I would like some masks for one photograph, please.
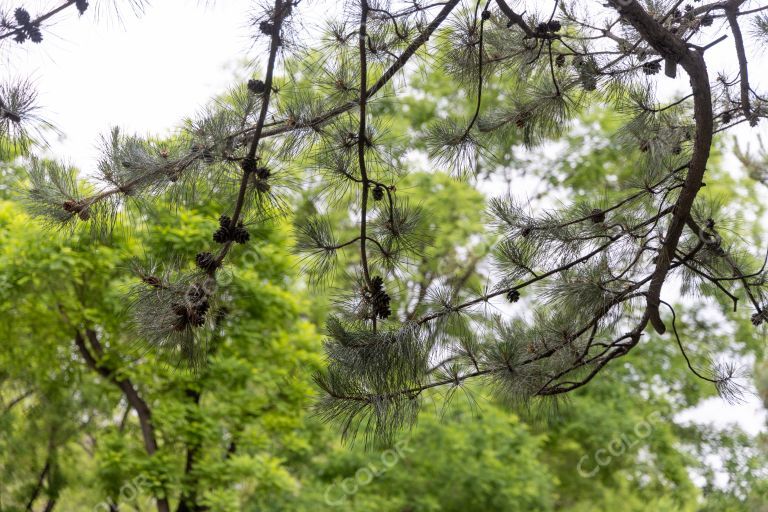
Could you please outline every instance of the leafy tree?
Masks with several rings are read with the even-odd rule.
[[[3,238],[4,315],[12,307],[15,321],[2,334],[15,342],[3,345],[3,395],[12,397],[3,420],[3,509],[23,509],[48,458],[56,461],[58,476],[45,474],[35,504],[56,503],[64,510],[92,509],[102,503],[148,508],[148,495],[168,496],[169,505],[180,510],[305,510],[372,509],[456,510],[483,503],[501,510],[609,510],[621,501],[628,510],[643,510],[649,502],[674,511],[694,502],[696,493],[684,471],[694,463],[676,450],[679,439],[664,400],[631,396],[644,379],[619,374],[615,383],[600,381],[540,433],[541,423],[524,424],[504,407],[485,402],[476,409],[461,400],[448,411],[426,412],[414,434],[395,445],[403,455],[386,471],[348,497],[339,486],[371,465],[382,468],[383,453],[337,447],[332,434],[301,415],[309,397],[306,364],[319,366],[320,347],[309,325],[291,327],[302,308],[283,290],[288,263],[281,234],[261,232],[258,255],[233,264],[233,272],[253,272],[254,289],[234,289],[227,325],[239,328],[223,339],[200,376],[177,370],[172,357],[161,358],[136,346],[122,327],[120,289],[127,284],[121,269],[141,246],[158,251],[180,251],[209,228],[205,212],[186,211],[168,215],[138,240],[114,239],[111,248],[92,243],[87,234],[52,241],[41,228],[29,229],[29,219],[12,202],[3,204]],[[131,382],[150,412],[158,448],[152,455],[143,441],[142,423],[120,382]],[[594,455],[616,432],[628,434],[636,443],[605,467],[597,468]],[[665,411],[648,438],[637,438],[634,427],[655,410]],[[586,454],[585,472],[599,469],[586,486],[574,479],[574,470]],[[641,359],[661,365],[678,359],[672,351]],[[77,326],[97,334],[93,339],[77,340]],[[646,445],[660,461],[640,463]],[[88,357],[97,345],[104,350],[103,360]],[[42,442],[56,426],[56,442]],[[47,306],[54,298],[65,314]],[[652,484],[636,484],[644,478],[651,478]],[[674,380],[685,382],[682,371]]]
[[[293,467],[307,456],[316,427],[306,424],[303,415],[312,386],[306,370],[320,367],[319,339],[312,324],[301,316],[307,303],[290,291],[292,259],[286,252],[285,235],[276,227],[264,227],[248,253],[241,254],[232,270],[232,284],[224,293],[229,316],[220,308],[217,332],[210,338],[205,368],[195,375],[178,369],[176,356],[163,352],[147,352],[126,328],[123,293],[130,284],[124,273],[145,246],[157,252],[182,254],[208,237],[211,226],[208,210],[185,209],[157,214],[155,227],[130,239],[117,235],[110,246],[94,243],[87,231],[49,240],[13,202],[2,203],[2,316],[15,320],[3,323],[3,336],[15,342],[3,345],[0,355],[2,397],[9,397],[2,420],[2,488],[0,506],[4,510],[38,509],[44,500],[68,510],[82,510],[129,501],[144,509],[152,495],[159,510],[170,510],[170,503],[178,503],[176,510],[238,510],[244,501],[260,508],[294,494],[298,482]]]
[[[639,357],[577,395],[545,425],[528,417],[523,422],[501,405],[483,400],[471,407],[482,388],[460,388],[450,410],[426,412],[412,435],[395,444],[396,463],[387,450],[368,452],[336,445],[331,432],[302,417],[310,395],[306,363],[319,367],[319,346],[310,332],[305,353],[295,353],[299,339],[262,326],[293,322],[298,313],[320,320],[324,307],[305,303],[287,314],[286,276],[293,272],[285,237],[267,226],[255,235],[257,256],[250,251],[233,260],[227,271],[246,280],[235,279],[227,290],[228,321],[221,325],[225,338],[208,346],[215,351],[197,376],[177,368],[174,353],[145,351],[124,328],[122,291],[131,281],[123,273],[136,253],[182,255],[211,229],[207,209],[157,210],[148,231],[131,240],[119,228],[108,246],[93,242],[87,231],[52,240],[11,202],[7,202],[2,275],[8,284],[6,308],[13,308],[16,320],[4,334],[11,340],[0,367],[12,372],[2,389],[15,415],[7,416],[2,441],[15,456],[6,458],[4,481],[19,492],[7,508],[28,501],[48,457],[57,461],[60,473],[53,482],[43,478],[36,502],[77,509],[106,504],[148,506],[148,495],[168,495],[168,505],[181,510],[283,510],[398,510],[465,509],[481,503],[503,510],[612,510],[620,503],[626,510],[693,510],[699,493],[690,479],[690,471],[713,472],[703,455],[727,445],[735,457],[752,441],[743,437],[721,438],[696,429],[681,430],[674,420],[674,413],[707,395],[687,380],[684,361],[670,344],[652,343],[638,347]],[[464,247],[485,255],[485,243],[472,243],[481,231],[482,215],[474,205],[483,199],[470,186],[439,173],[411,173],[400,194],[426,195],[433,222],[446,226],[426,248],[421,274],[400,286],[416,289],[433,279],[450,282],[468,275],[459,255]],[[150,410],[159,450],[150,456],[142,440],[141,424],[112,378],[82,356],[92,352],[91,339],[82,353],[68,322],[47,305],[64,301],[70,318],[80,318],[101,333],[96,346],[109,344],[106,358],[119,376],[128,375]],[[696,342],[716,350],[729,348],[729,336],[702,336],[715,330],[686,315]],[[66,425],[50,457],[45,450],[49,426]],[[236,428],[246,440],[242,455],[218,457],[229,452]],[[740,502],[735,491],[714,490],[713,505]],[[588,177],[606,165],[589,157],[578,170]],[[734,466],[728,473],[740,483],[751,466]],[[607,465],[598,464],[610,443],[619,442]],[[294,366],[296,379],[286,388],[285,369]],[[663,369],[667,386],[659,388],[653,377]],[[60,283],[74,283],[70,292]],[[591,187],[582,175],[584,191]]]
[[[737,395],[734,366],[718,363],[703,371],[685,346],[704,346],[693,314],[660,299],[663,286],[679,276],[682,290],[737,304],[740,294],[752,304],[754,325],[764,323],[763,260],[747,253],[730,225],[731,212],[701,190],[715,134],[741,122],[757,125],[765,114],[764,100],[750,88],[741,25],[751,17],[763,38],[763,10],[733,0],[680,9],[678,2],[612,2],[587,11],[573,2],[553,2],[554,11],[531,10],[527,19],[505,2],[465,5],[457,1],[401,7],[363,1],[341,12],[312,51],[303,51],[295,28],[301,19],[301,5],[277,0],[252,25],[269,41],[265,72],[195,119],[172,141],[144,140],[115,130],[104,139],[104,155],[94,178],[86,181],[60,164],[31,160],[28,203],[33,213],[65,228],[81,224],[100,237],[132,222],[120,220],[128,212],[147,220],[164,238],[155,254],[179,254],[180,264],[138,268],[142,284],[133,290],[134,326],[141,340],[158,349],[144,355],[147,375],[183,359],[198,372],[162,375],[180,381],[194,410],[199,389],[214,370],[222,340],[248,335],[248,326],[221,323],[231,298],[224,283],[232,271],[243,290],[260,284],[236,263],[252,253],[233,249],[258,243],[272,220],[289,210],[295,190],[314,198],[297,213],[297,244],[311,282],[341,287],[328,322],[327,368],[318,372],[323,416],[339,420],[345,433],[352,436],[362,424],[377,439],[391,439],[398,427],[412,425],[425,400],[442,387],[448,397],[476,389],[470,382],[481,379],[498,399],[526,406],[533,397],[556,396],[582,387],[614,360],[630,352],[669,356],[660,335],[671,335],[688,368],[731,400]],[[498,196],[489,207],[495,229],[469,237],[471,229],[443,233],[447,203],[409,197],[408,186],[450,188],[479,204],[468,215],[470,225],[482,209],[481,196],[435,175],[409,173],[410,149],[426,151],[430,166],[465,177],[493,174],[499,164],[514,162],[512,143],[531,151],[563,135],[575,121],[606,107],[617,158],[629,155],[634,167],[614,170],[602,199],[588,192],[604,174],[565,173],[563,184],[577,190],[573,204],[533,213],[519,199]],[[88,367],[121,390],[136,411],[143,409],[127,390],[134,381],[101,360],[107,326],[127,345],[133,340],[108,313],[74,297],[71,310],[58,311],[58,302],[44,297],[48,315],[62,315]],[[407,65],[416,55],[450,81],[432,91],[458,108],[442,108],[439,99],[414,114],[415,130],[395,118],[388,133],[386,120],[403,111],[384,95],[395,91],[394,76],[411,80]],[[174,473],[169,464],[152,464],[150,488],[162,510],[173,489],[182,489],[181,502],[197,503],[197,483],[220,474]],[[722,20],[735,40],[739,78],[709,78],[706,51],[718,42],[709,26]],[[691,78],[692,94],[668,103],[655,100],[656,76],[663,62],[667,76],[682,68]],[[5,99],[3,134],[13,145],[31,117]],[[177,221],[187,229],[189,206],[207,202],[193,237],[181,236],[166,227]],[[686,496],[692,492],[680,460],[657,481],[678,483]],[[175,221],[146,207],[166,196],[181,205]],[[733,179],[708,169],[707,189],[734,190]],[[161,460],[163,455],[139,414],[145,454]],[[207,445],[194,433],[177,441],[195,459]],[[196,423],[193,416],[162,415],[174,428]],[[623,499],[607,485],[594,488],[611,504]],[[734,348],[724,335],[708,348],[716,354]],[[122,305],[110,280],[96,290]],[[231,496],[213,491],[206,499],[222,508]],[[675,379],[687,401],[698,394]],[[491,243],[493,273],[482,270]],[[644,351],[643,335],[664,348]],[[89,243],[77,228],[73,243]],[[226,414],[227,433],[238,415]],[[657,364],[633,358],[637,368]],[[503,306],[507,317],[487,314]],[[626,399],[629,393],[607,394],[615,400]],[[753,332],[738,333],[751,345]],[[474,264],[460,269],[465,254]]]

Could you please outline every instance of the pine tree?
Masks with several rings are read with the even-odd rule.
[[[718,2],[560,1],[517,7],[504,0],[389,3],[384,0],[351,0],[332,17],[319,41],[306,42],[301,2],[275,0],[251,21],[255,36],[266,49],[264,70],[202,114],[189,120],[179,137],[161,143],[114,131],[106,138],[97,177],[83,182],[71,168],[31,159],[29,199],[32,211],[61,226],[88,225],[95,234],[107,234],[117,212],[142,206],[163,193],[188,198],[200,182],[231,198],[207,247],[196,248],[199,256],[173,272],[143,271],[135,308],[140,334],[157,347],[180,347],[194,359],[212,325],[220,274],[231,250],[253,242],[252,230],[289,209],[292,192],[321,184],[313,215],[298,219],[296,249],[303,254],[308,281],[323,286],[341,272],[351,275],[327,324],[327,368],[316,380],[323,393],[318,406],[325,418],[340,420],[346,434],[353,435],[361,427],[380,440],[413,423],[428,389],[457,389],[481,379],[499,396],[519,404],[576,390],[635,347],[649,327],[674,339],[695,375],[714,384],[725,399],[737,399],[736,369],[726,363],[704,370],[691,361],[676,327],[675,309],[661,297],[678,276],[693,291],[712,287],[735,304],[742,296],[751,304],[754,325],[766,324],[765,265],[723,227],[729,224],[727,209],[708,203],[701,195],[714,136],[738,124],[760,125],[768,106],[750,83],[744,27],[751,23],[755,45],[768,37],[767,7],[749,8],[743,0]],[[423,292],[418,306],[394,284],[410,273],[430,235],[430,216],[398,193],[410,144],[422,144],[433,166],[468,180],[504,159],[510,137],[533,149],[567,133],[577,116],[593,108],[611,109],[625,122],[613,142],[622,148],[635,172],[620,186],[627,194],[611,204],[575,204],[533,213],[515,196],[491,201],[488,222],[500,239],[493,255],[495,281],[483,291],[453,283],[435,283]],[[380,121],[383,96],[395,94],[399,80],[408,80],[418,63],[424,69],[441,68],[467,101],[416,134],[390,133]],[[713,75],[708,51],[728,38],[734,42],[737,77]],[[667,103],[656,99],[657,87],[681,71],[689,77],[690,93]],[[26,121],[14,95],[3,89],[4,134]],[[480,309],[498,297],[508,301],[513,318],[482,315]],[[345,237],[330,216],[332,208],[354,217],[354,235]],[[33,40],[33,22],[16,18],[15,33]],[[501,101],[485,102],[489,90],[500,91]]]

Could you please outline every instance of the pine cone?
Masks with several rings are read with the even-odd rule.
[[[520,298],[520,294],[518,290],[510,290],[506,295],[508,302],[513,303],[517,303]]]
[[[223,244],[228,242],[231,238],[231,233],[229,227],[221,226],[213,235],[213,239],[216,243]]]
[[[390,298],[383,288],[383,279],[379,276],[375,276],[371,281],[370,289],[368,289],[367,300],[371,307],[372,318],[377,318],[386,319],[391,315]]]
[[[270,178],[271,176],[271,172],[269,168],[265,167],[258,167],[255,172],[257,177],[262,180],[266,180]]]
[[[257,169],[256,161],[255,158],[245,158],[241,163],[242,170],[246,173],[255,173]]]
[[[271,23],[268,21],[262,21],[259,25],[259,29],[263,34],[268,35],[272,35],[274,31],[275,27],[273,23]]]
[[[144,276],[142,277],[142,281],[146,284],[154,288],[160,288],[162,284],[161,280],[155,276],[147,275],[149,276]]]
[[[84,13],[87,9],[89,6],[89,2],[86,0],[76,0],[75,4],[77,9],[78,10],[80,15],[84,14]]]
[[[252,94],[260,95],[264,93],[266,89],[265,83],[261,80],[255,79],[250,79],[247,84],[248,89]]]
[[[246,228],[244,228],[242,222],[240,222],[237,227],[233,230],[231,239],[237,243],[244,244],[248,242],[250,238],[250,235]]]
[[[378,201],[384,198],[384,190],[382,186],[380,185],[375,185],[377,186],[373,189],[372,194],[374,200]]]
[[[647,75],[654,75],[660,72],[661,68],[661,64],[656,61],[650,61],[652,62],[647,62],[643,64],[642,68],[643,72]]]
[[[29,24],[31,19],[29,12],[22,8],[17,8],[14,12],[14,14],[17,24],[21,26],[25,26]]]
[[[212,253],[208,252],[201,252],[196,255],[195,261],[198,268],[207,272],[211,272],[218,267],[218,263],[216,259]]]
[[[560,22],[556,20],[551,20],[553,21],[548,22],[547,27],[548,31],[555,33],[561,30],[562,26]]]
[[[218,243],[223,244],[229,241],[231,237],[230,229],[231,221],[230,217],[222,214],[219,219],[219,228],[214,232],[213,236],[213,240]]]
[[[40,43],[42,40],[42,34],[38,25],[34,24],[26,25],[26,31],[30,40],[35,43]]]
[[[70,199],[65,201],[62,206],[65,211],[75,213],[79,211],[79,203],[76,201]]]
[[[713,25],[714,20],[714,16],[710,15],[711,14],[707,14],[702,17],[700,22],[702,27],[703,26],[708,27],[712,25]]]
[[[598,208],[596,208],[590,211],[590,219],[591,219],[593,223],[598,224],[605,222],[605,212]]]

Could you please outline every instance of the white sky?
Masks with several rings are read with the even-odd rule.
[[[186,0],[156,0],[140,17],[133,16],[127,8],[121,24],[111,15],[94,22],[96,12],[91,8],[81,20],[74,9],[68,9],[68,14],[57,17],[54,29],[44,31],[45,40],[39,45],[27,43],[12,50],[13,57],[3,64],[12,72],[32,77],[36,82],[45,114],[65,135],[61,140],[51,140],[51,156],[76,165],[86,173],[94,167],[97,155],[96,146],[99,137],[115,124],[130,133],[162,135],[175,128],[184,117],[193,114],[211,98],[233,84],[238,62],[259,56],[259,48],[252,49],[247,16],[254,2],[247,0],[223,0],[216,2]],[[682,415],[681,419],[724,425],[735,421],[752,433],[766,429],[766,415],[757,397],[749,397],[747,404],[732,406],[716,398]],[[723,68],[733,69],[734,57],[732,46],[727,40],[709,53],[711,61]],[[765,83],[768,72],[762,62],[756,65],[754,59],[763,49],[752,54],[752,84]],[[314,21],[320,22],[323,14],[322,2],[313,2],[308,6],[305,0],[301,6]],[[682,77],[664,84],[665,91],[688,91],[685,73]],[[742,142],[754,141],[754,131],[742,130],[736,133]],[[31,0],[24,4],[34,15],[36,3]],[[37,5],[50,5],[50,1],[37,0]],[[765,121],[760,131],[766,132]]]

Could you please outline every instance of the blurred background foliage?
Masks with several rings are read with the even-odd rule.
[[[150,351],[132,334],[125,296],[136,279],[125,271],[151,254],[195,260],[189,249],[205,245],[221,209],[216,189],[203,190],[187,202],[165,201],[119,216],[111,240],[96,241],[85,231],[54,233],[31,220],[13,191],[21,176],[19,160],[4,165],[0,182],[0,451],[0,510],[155,510],[157,498],[167,498],[173,509],[221,511],[322,510],[415,512],[481,510],[518,511],[768,511],[767,448],[763,436],[753,437],[736,429],[725,431],[679,421],[680,413],[715,395],[713,389],[691,376],[675,344],[661,340],[644,343],[603,377],[545,409],[521,410],[491,400],[472,386],[453,389],[449,405],[428,408],[413,431],[401,434],[394,446],[343,445],[336,429],[311,414],[315,388],[311,375],[322,367],[323,321],[330,307],[325,290],[344,286],[353,277],[341,273],[319,290],[306,286],[300,259],[292,253],[292,221],[315,213],[319,191],[307,186],[292,197],[289,217],[250,229],[254,242],[228,260],[223,296],[226,313],[209,342],[208,362],[197,374],[180,367],[172,355]],[[611,148],[619,123],[606,112],[588,112],[568,134],[539,151],[517,151],[518,139],[494,140],[497,166],[480,169],[479,179],[471,184],[425,166],[419,134],[434,117],[471,108],[436,71],[415,73],[408,94],[375,104],[391,133],[413,134],[412,152],[401,157],[411,171],[399,193],[428,210],[430,231],[417,272],[398,284],[410,303],[397,305],[415,314],[428,298],[418,292],[437,282],[482,288],[490,270],[484,261],[496,240],[483,230],[485,198],[507,192],[528,198],[536,206],[566,198],[606,205],[622,193],[613,184],[632,173],[631,159]],[[731,313],[730,304],[713,299],[706,311],[681,306],[680,330],[687,344],[705,346],[709,352],[756,361],[756,379],[764,401],[768,398],[768,373],[760,338],[746,321]],[[764,206],[754,198],[759,184],[726,169],[716,158],[717,186],[706,189],[712,200],[738,205],[743,236],[756,242],[766,236],[760,222]],[[121,388],[128,381],[149,409],[158,449],[149,454],[138,419]],[[103,347],[92,367],[76,347],[77,336],[91,331]],[[340,232],[354,227],[346,209],[331,213]],[[490,90],[483,101],[500,101]]]

